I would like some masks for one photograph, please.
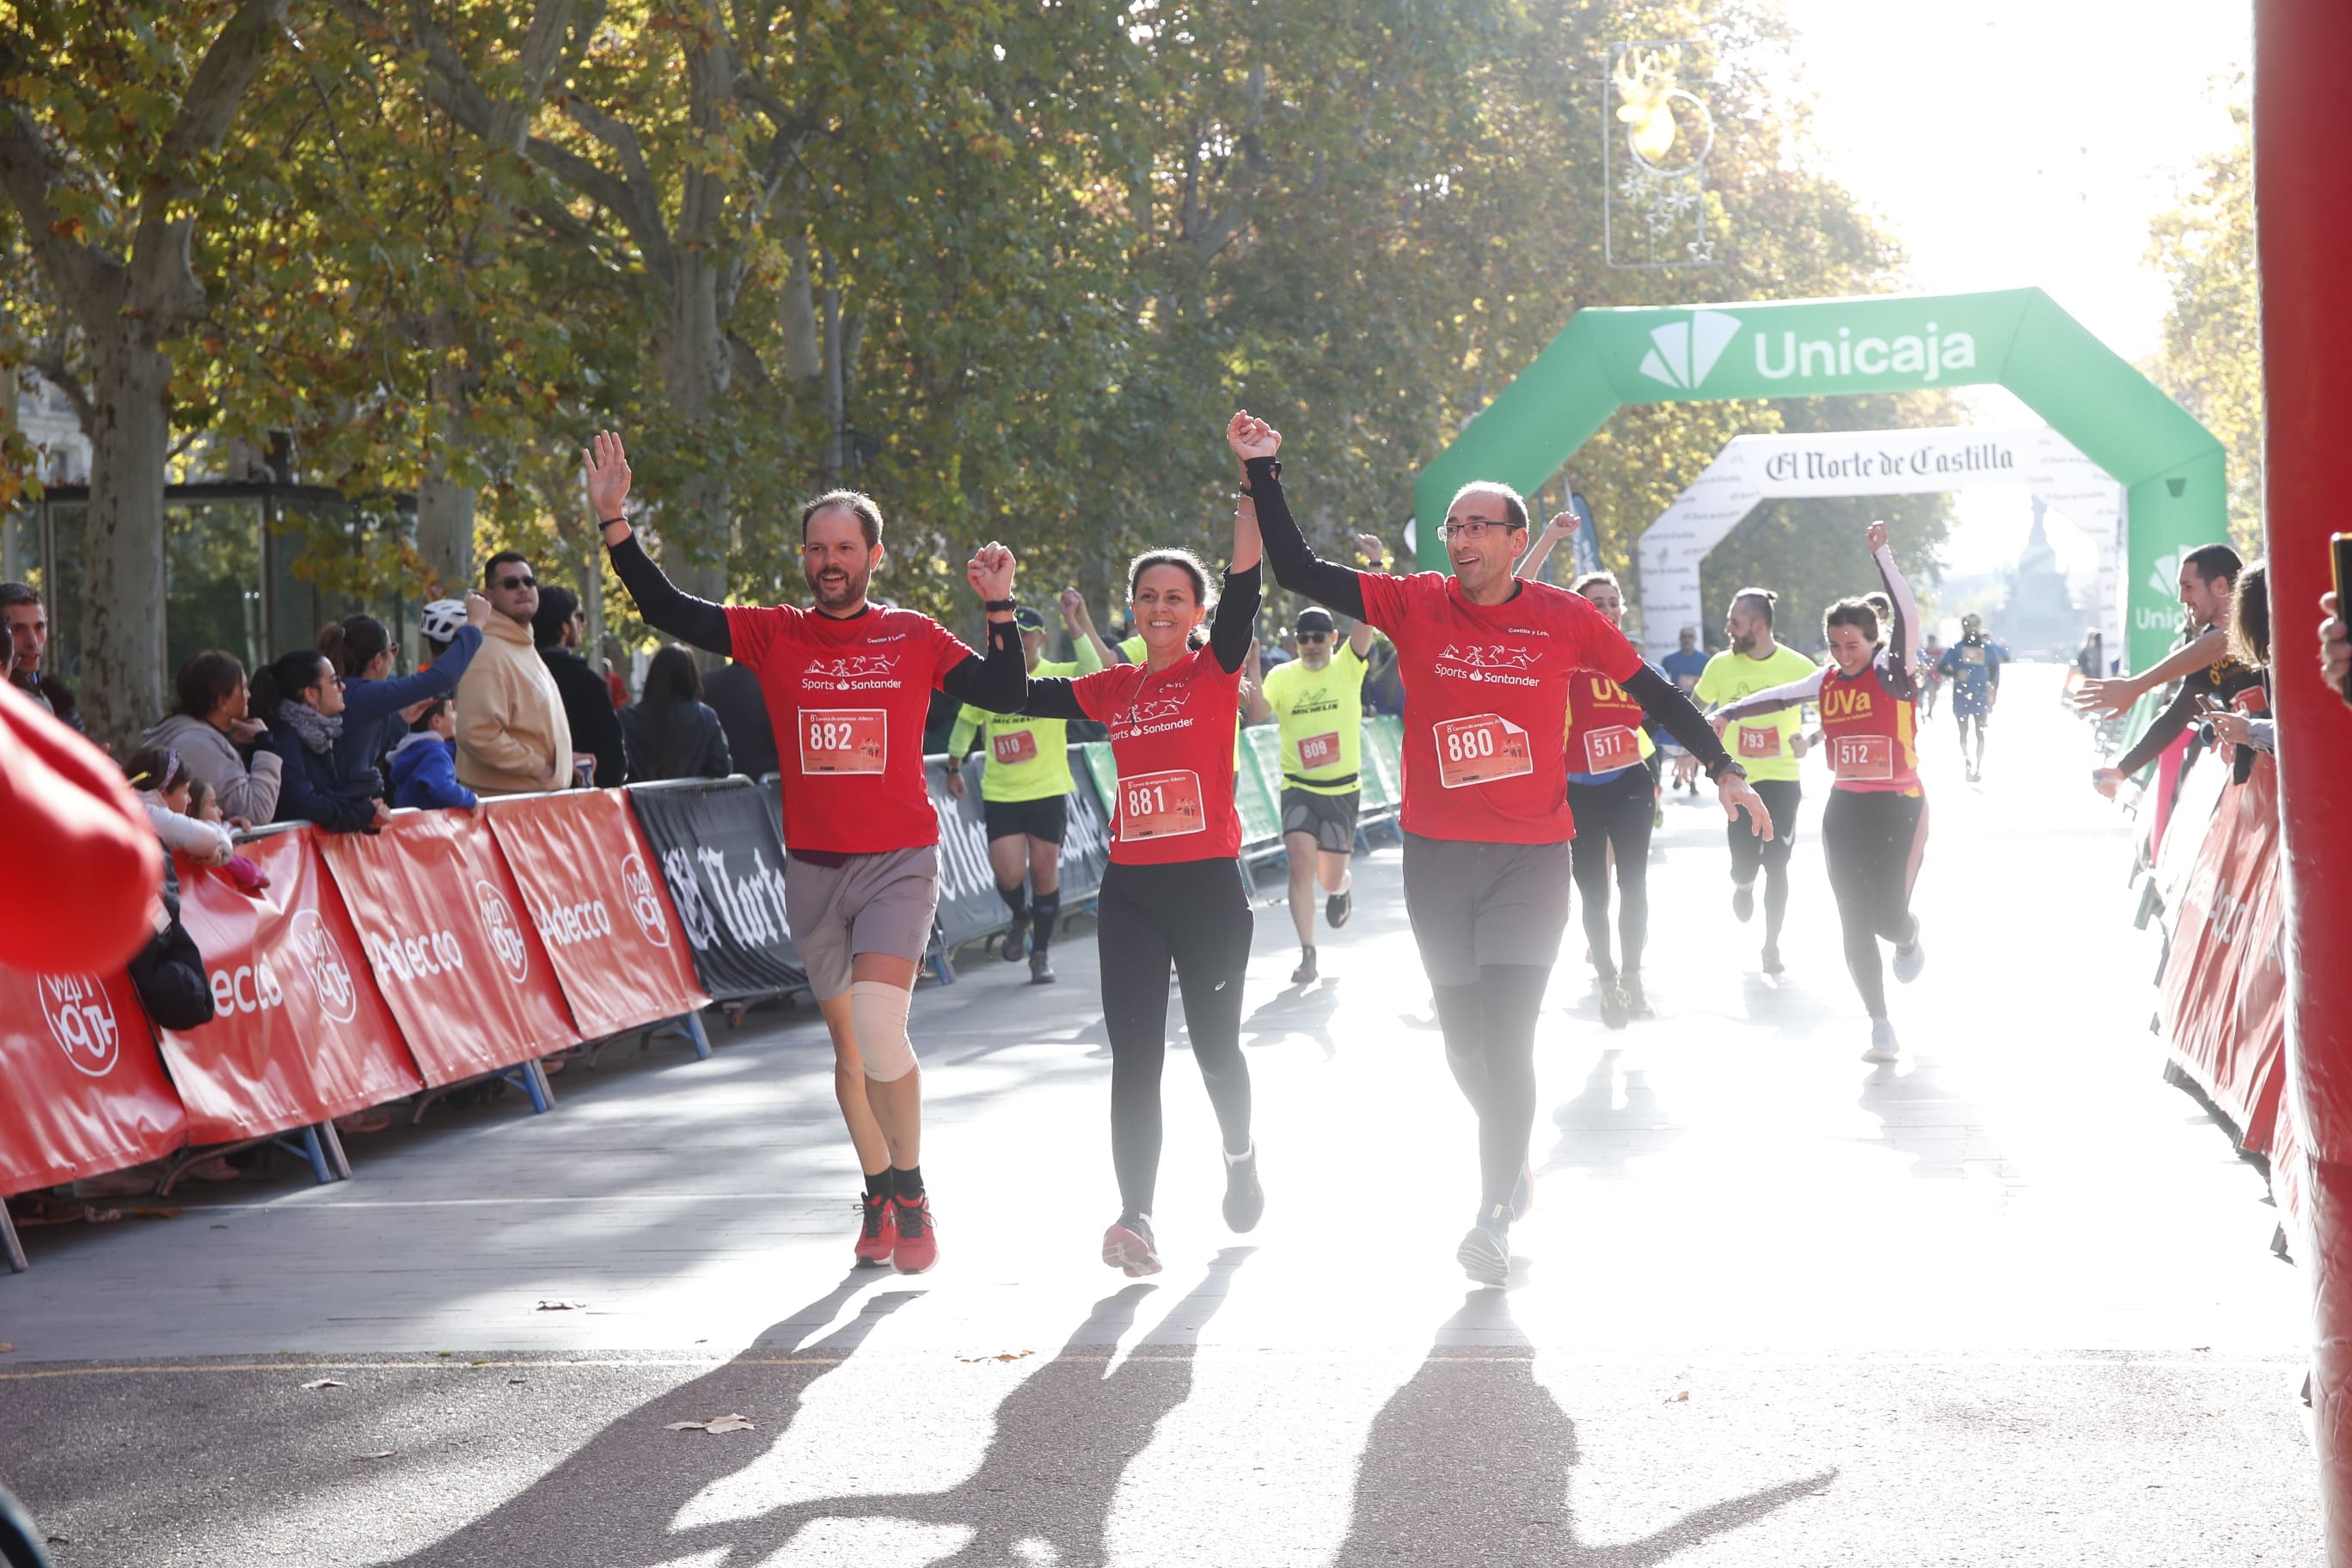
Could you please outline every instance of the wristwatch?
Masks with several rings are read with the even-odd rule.
[[[1018,600],[1011,598],[983,601],[983,611],[990,613],[1013,613],[1018,608]]]
[[[1714,783],[1719,782],[1726,774],[1734,775],[1745,781],[1748,776],[1743,765],[1727,755],[1721,762],[1706,770],[1709,782]]]

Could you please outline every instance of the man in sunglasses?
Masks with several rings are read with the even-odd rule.
[[[457,777],[463,786],[483,795],[525,794],[572,787],[576,772],[572,733],[559,689],[534,645],[533,624],[541,595],[531,563],[518,552],[507,551],[492,555],[485,570],[485,588],[492,608],[481,647],[457,685]]]
[[[1284,843],[1289,868],[1288,902],[1303,955],[1290,980],[1301,985],[1318,978],[1314,900],[1318,882],[1325,896],[1325,919],[1334,931],[1346,923],[1352,907],[1350,866],[1360,800],[1359,776],[1363,683],[1374,629],[1360,619],[1343,642],[1329,610],[1308,605],[1295,623],[1297,657],[1267,673],[1253,696],[1252,719],[1273,715],[1278,720],[1283,781],[1281,805]],[[1387,552],[1375,537],[1359,534],[1357,543],[1369,561],[1385,565]]]
[[[1244,411],[1228,427],[1276,578],[1282,586],[1372,624],[1395,644],[1405,692],[1402,825],[1406,910],[1427,972],[1449,1068],[1477,1118],[1481,1194],[1475,1222],[1456,1248],[1456,1262],[1478,1283],[1501,1287],[1510,1280],[1509,1226],[1533,1202],[1528,1155],[1536,1107],[1535,1024],[1569,915],[1573,819],[1567,799],[1569,681],[1581,670],[1607,677],[1701,759],[1728,817],[1745,809],[1759,835],[1770,832],[1766,808],[1688,696],[1646,663],[1618,629],[1581,595],[1513,574],[1529,542],[1525,500],[1499,480],[1467,483],[1454,497],[1440,532],[1452,572],[1394,576],[1354,570],[1316,557],[1287,508],[1277,461],[1281,434]],[[1611,743],[1636,752],[1629,731]]]

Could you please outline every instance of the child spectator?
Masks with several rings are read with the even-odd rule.
[[[218,798],[208,783],[200,777],[190,782],[188,804],[184,814],[201,822],[226,828]],[[249,894],[257,894],[270,885],[269,879],[254,860],[240,854],[235,854],[220,868],[242,890]]]
[[[458,784],[456,773],[455,712],[451,698],[444,697],[433,700],[413,723],[410,732],[392,752],[393,804],[399,807],[426,809],[443,807],[473,808],[478,803],[475,794]]]
[[[152,826],[166,848],[184,855],[200,866],[224,866],[235,854],[233,839],[226,827],[187,816],[193,781],[177,751],[150,746],[135,752],[125,765],[126,775],[146,810]]]

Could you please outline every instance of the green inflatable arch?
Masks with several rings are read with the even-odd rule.
[[[1773,398],[1885,392],[1991,383],[2006,386],[2126,489],[2124,574],[2128,665],[2143,668],[2163,655],[2179,624],[2173,562],[2181,551],[2228,537],[2222,446],[2210,431],[2036,288],[1977,294],[1881,296],[1683,307],[1585,309],[1415,480],[1416,552],[1423,567],[1446,569],[1438,531],[1454,493],[1472,479],[1501,479],[1526,492],[1547,481],[1620,406],[1634,403]]]

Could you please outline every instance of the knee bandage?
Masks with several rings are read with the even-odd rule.
[[[880,1081],[895,1081],[914,1069],[917,1063],[907,1028],[911,992],[884,982],[856,981],[851,986],[851,1016],[853,1030],[866,1077]]]

